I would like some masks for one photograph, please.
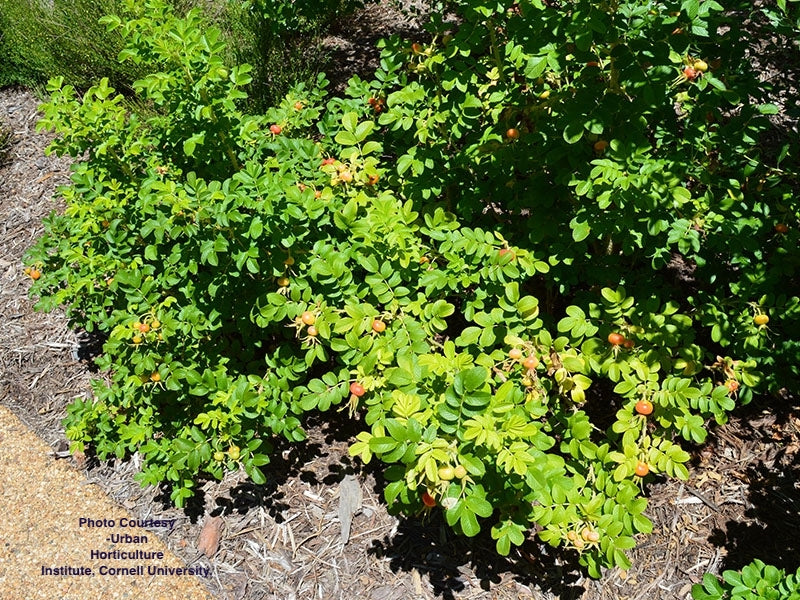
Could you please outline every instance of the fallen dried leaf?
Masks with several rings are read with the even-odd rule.
[[[422,587],[421,577],[419,573],[416,569],[412,569],[412,580],[415,592],[417,596],[421,596],[423,592]]]
[[[218,549],[221,535],[221,530],[223,525],[223,521],[221,517],[211,517],[207,518],[202,530],[198,537],[197,546],[198,551],[203,552],[209,559],[216,553]]]
[[[362,493],[360,485],[357,479],[351,475],[347,475],[341,482],[339,488],[339,501],[338,514],[341,525],[341,533],[340,540],[343,546],[349,539],[352,520],[355,513],[361,508],[362,500]]]

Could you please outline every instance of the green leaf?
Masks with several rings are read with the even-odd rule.
[[[572,229],[572,239],[577,242],[581,242],[587,238],[592,229],[586,221],[578,221],[576,217],[569,222],[569,225]]]
[[[197,145],[201,145],[204,143],[205,133],[206,132],[194,133],[189,139],[184,141],[183,145],[183,149],[186,156],[193,157],[195,149]]]
[[[407,431],[405,426],[396,419],[386,419],[384,423],[391,437],[398,442],[406,441],[407,437]]]
[[[626,555],[622,550],[614,550],[613,555],[613,564],[623,570],[628,570],[631,566],[631,562]]]
[[[349,112],[344,114],[342,118],[342,125],[345,130],[351,133],[355,133],[358,122],[358,116],[356,112]]]
[[[490,517],[494,510],[491,504],[483,498],[478,498],[474,494],[469,496],[466,500],[466,506],[477,515],[486,518]]]
[[[725,92],[727,89],[725,85],[721,80],[716,78],[712,76],[707,76],[705,79],[710,85],[720,91]],[[766,114],[772,114],[771,112]]]
[[[341,131],[335,136],[334,141],[343,146],[353,146],[358,144],[358,140],[354,134],[348,131]]]
[[[731,586],[736,587],[742,585],[741,577],[739,573],[735,571],[731,570],[727,570],[723,572],[723,580]]]
[[[539,314],[538,303],[538,299],[532,296],[526,296],[521,298],[517,304],[517,309],[519,314],[523,319],[527,320],[535,318]]]
[[[505,295],[509,302],[513,303],[517,303],[519,299],[519,284],[516,282],[511,282],[505,289]]]
[[[690,20],[694,20],[698,15],[700,7],[699,0],[684,0],[681,6],[682,10],[686,12],[687,15]]]
[[[652,533],[653,529],[653,524],[648,518],[641,514],[637,514],[633,516],[633,523],[635,530],[639,532],[644,534],[648,534]]]
[[[536,79],[542,75],[546,69],[548,64],[548,59],[547,55],[532,57],[529,59],[525,69],[525,77],[530,80]]]
[[[724,589],[717,577],[710,573],[705,573],[703,577],[703,586],[708,593],[713,594],[720,595],[724,593]]]
[[[460,372],[456,379],[460,377],[463,388],[463,392],[475,391],[484,386],[488,377],[488,373],[486,369],[482,367],[476,367]]]
[[[395,481],[387,485],[384,491],[384,496],[387,502],[387,504],[391,506],[395,501],[397,497],[406,487],[405,481]]]
[[[370,121],[366,121],[359,124],[356,129],[354,133],[356,139],[358,143],[364,140],[372,131],[374,127],[374,122]]]
[[[511,541],[508,535],[503,535],[497,539],[496,544],[496,549],[499,554],[503,556],[508,556],[510,552],[511,545]]]
[[[369,141],[362,147],[361,154],[366,155],[374,152],[378,152],[382,149],[382,145],[378,142],[374,141]]]
[[[469,508],[465,507],[460,517],[459,522],[463,533],[468,537],[473,537],[480,532],[480,526],[474,513]]]
[[[681,203],[685,203],[690,202],[692,198],[691,193],[689,190],[683,187],[677,187],[672,189],[672,194],[674,199]]]
[[[118,16],[114,15],[105,15],[98,20],[98,23],[105,25],[108,32],[112,31],[121,26],[122,22]]]
[[[763,578],[769,585],[774,586],[778,584],[784,576],[784,572],[781,570],[771,565],[766,565],[764,568]]]
[[[565,128],[563,132],[563,139],[569,144],[574,144],[578,142],[582,139],[584,133],[584,129],[582,125],[576,121],[571,121]]]
[[[245,470],[249,476],[256,485],[263,485],[267,481],[266,477],[262,471],[256,466],[252,466],[248,469]]]
[[[369,447],[372,452],[376,454],[382,454],[387,453],[395,449],[398,444],[396,440],[390,437],[372,437],[369,441]]]

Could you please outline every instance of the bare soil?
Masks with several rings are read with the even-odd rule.
[[[707,444],[694,449],[689,482],[658,480],[646,489],[651,503],[646,513],[656,526],[632,553],[633,566],[629,571],[609,570],[600,581],[589,580],[577,566],[575,555],[531,541],[507,558],[498,557],[488,534],[469,540],[454,536],[437,513],[405,519],[389,515],[383,501],[381,472],[348,457],[347,449],[357,427],[341,412],[307,423],[309,437],[306,443],[278,446],[264,486],[255,486],[239,473],[229,474],[222,482],[207,482],[186,510],[173,509],[164,490],[140,487],[132,478],[138,470],[138,458],[101,463],[70,455],[61,422],[70,399],[90,394],[89,381],[97,376],[87,355],[87,339],[70,329],[61,311],[47,314],[34,311],[21,261],[24,252],[43,231],[42,219],[60,206],[51,198],[57,185],[67,182],[69,162],[42,154],[51,135],[35,132],[37,99],[28,90],[0,89],[0,119],[14,131],[7,162],[0,164],[0,404],[8,406],[64,459],[71,462],[137,517],[179,518],[179,524],[164,540],[187,564],[211,567],[210,592],[220,600],[365,598],[370,600],[431,599],[564,599],[605,600],[690,598],[690,587],[706,572],[740,567],[754,558],[792,570],[798,567],[800,512],[798,481],[800,438],[800,408],[791,393],[737,410],[729,424],[712,430]],[[340,72],[369,71],[377,55],[341,29],[329,38]],[[354,20],[369,39],[409,25],[407,19],[378,12],[377,25],[369,26],[373,7]],[[220,548],[210,559],[197,548],[203,524],[214,515],[223,518]],[[348,538],[342,535],[343,524],[352,519]]]

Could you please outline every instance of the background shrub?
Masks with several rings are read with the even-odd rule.
[[[132,61],[120,62],[116,59],[124,44],[117,32],[109,32],[97,22],[103,15],[110,14],[133,17],[137,3],[126,0],[77,0],[49,2],[45,0],[8,0],[0,4],[0,85],[21,84],[42,87],[49,78],[59,76],[79,90],[85,90],[105,76],[113,87],[128,96],[132,96],[132,82],[144,74]],[[327,56],[321,45],[322,36],[334,21],[352,13],[364,4],[359,0],[307,0],[296,2],[265,0],[169,0],[179,15],[197,7],[203,8],[207,23],[219,28],[226,43],[222,58],[228,67],[246,63],[253,67],[248,99],[253,110],[263,110],[279,101],[293,84],[300,82],[313,83],[326,65]]]
[[[105,30],[98,22],[103,15],[124,10],[125,0],[57,0],[50,2],[43,0],[8,0],[0,4],[0,47],[4,57],[0,64],[0,81],[4,85],[14,83],[43,86],[49,77],[62,76],[77,88],[86,89],[101,77],[106,77],[122,91],[129,93],[131,82],[141,74],[133,65],[121,65],[116,58],[123,45],[121,36]]]
[[[396,183],[408,194],[454,211],[469,226],[491,227],[517,246],[545,251],[553,269],[538,281],[550,300],[547,308],[562,311],[561,302],[577,301],[583,308],[600,286],[623,284],[633,295],[673,299],[696,320],[698,337],[709,351],[753,357],[766,367],[771,389],[798,381],[798,341],[790,332],[800,331],[800,305],[793,291],[800,283],[798,172],[793,156],[798,142],[796,130],[776,126],[777,103],[793,92],[765,79],[765,66],[750,58],[752,40],[739,24],[747,19],[772,32],[778,13],[740,2],[599,2],[575,0],[556,7],[540,2],[448,3],[456,22],[434,18],[429,24],[430,42],[389,39],[377,79],[354,90],[383,127],[383,142],[398,164]],[[769,327],[754,324],[757,313],[769,315]],[[780,25],[786,34],[791,26],[787,18]],[[785,103],[790,116],[797,107]],[[367,102],[379,98],[378,109]]]
[[[252,81],[248,89],[248,102],[251,109],[258,112],[278,103],[292,85],[301,82],[313,84],[318,74],[324,70],[327,64],[328,56],[321,43],[321,37],[332,21],[354,10],[357,5],[339,1],[323,2],[276,2],[264,0],[248,1],[229,1],[207,11],[213,24],[221,28],[226,43],[225,60],[229,65],[246,64],[253,66]]]

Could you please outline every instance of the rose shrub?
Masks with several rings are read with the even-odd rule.
[[[133,110],[104,79],[82,96],[55,79],[39,126],[59,133],[50,150],[75,157],[71,184],[59,190],[68,209],[49,218],[46,233],[26,259],[42,276],[31,286],[44,310],[64,305],[73,325],[108,336],[98,363],[108,374],[91,399],[77,399],[69,408],[66,433],[78,449],[90,445],[100,457],[140,454],[143,484],[167,482],[180,506],[202,478],[241,468],[262,484],[273,435],[301,441],[303,415],[337,406],[365,420],[350,453],[386,464],[386,500],[395,511],[443,510],[450,526],[470,537],[486,526],[504,555],[535,531],[541,541],[574,549],[593,577],[606,565],[628,566],[636,534],[652,532],[642,486],[656,476],[687,478],[689,454],[679,442],[703,443],[709,422],[724,423],[730,411],[751,398],[765,371],[769,387],[796,372],[797,345],[786,333],[797,321],[800,303],[783,292],[796,277],[798,208],[790,192],[796,172],[779,168],[786,156],[759,156],[758,138],[770,125],[766,89],[741,63],[743,39],[707,37],[728,18],[716,2],[460,2],[446,3],[455,18],[432,17],[430,42],[387,41],[381,69],[370,83],[354,77],[343,97],[326,97],[326,81],[294,87],[280,104],[259,115],[242,111],[251,68],[224,66],[219,31],[205,26],[200,11],[177,17],[162,0],[147,0],[135,19],[103,18],[127,40],[121,56],[150,73],[136,83]],[[689,281],[675,282],[670,266],[691,270]],[[778,235],[773,223],[777,215],[790,229]],[[688,66],[700,74],[680,77]]]

